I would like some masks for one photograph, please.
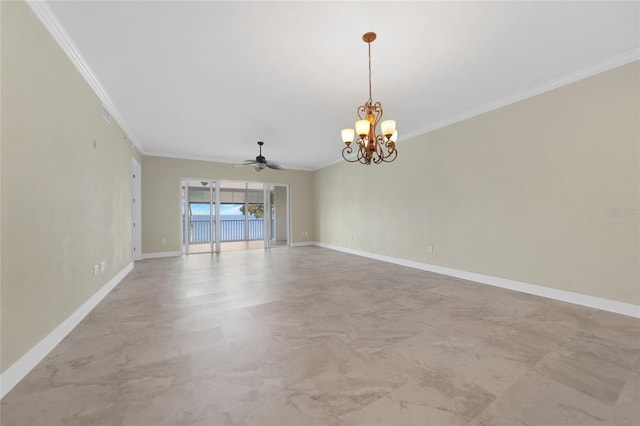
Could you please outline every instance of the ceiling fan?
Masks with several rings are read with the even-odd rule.
[[[253,160],[247,160],[240,164],[236,164],[235,167],[237,167],[249,165],[253,165],[256,172],[260,172],[266,167],[276,170],[284,171],[285,169],[279,164],[275,162],[269,161],[263,156],[261,150],[265,142],[259,141],[257,143],[259,146],[260,152],[258,156]]]

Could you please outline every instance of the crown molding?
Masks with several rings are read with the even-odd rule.
[[[413,138],[448,126],[468,119],[521,101],[570,84],[630,63],[636,61],[640,60],[640,49],[636,48],[621,53],[591,66],[586,67],[533,87],[490,102],[462,113],[450,116],[438,121],[431,123],[427,126],[415,131],[404,134],[401,134],[402,138],[397,144],[401,146],[403,140],[406,141]],[[313,169],[312,171],[317,171],[342,162],[341,158]]]
[[[627,51],[590,66],[577,70],[528,89],[523,90],[482,105],[478,107],[459,114],[454,115],[432,123],[427,126],[402,136],[405,140],[454,124],[479,115],[495,110],[570,84],[630,63],[640,59],[640,48],[636,48]]]
[[[239,163],[229,159],[224,159],[207,156],[195,156],[176,154],[170,154],[164,153],[160,151],[151,151],[147,150],[143,155],[147,157],[156,157],[172,159],[195,161],[215,162],[216,163],[230,165],[234,166]],[[289,170],[304,171],[313,171],[318,169],[305,168],[303,167],[290,166],[292,167],[287,166],[285,171]]]
[[[311,170],[312,171],[318,171],[329,167],[337,164],[342,163],[345,161],[343,158],[339,158],[329,163],[325,163],[322,165],[318,166],[318,167]]]
[[[34,0],[26,0],[27,4],[61,48],[101,101],[104,106],[118,123],[132,144],[137,148],[140,153],[144,154],[144,150],[142,146],[118,109],[111,100],[107,93],[69,36],[52,11],[47,2]]]

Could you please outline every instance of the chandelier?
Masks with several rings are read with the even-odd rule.
[[[368,165],[372,163],[391,162],[395,160],[397,156],[395,145],[397,138],[396,122],[392,120],[385,120],[380,124],[381,134],[376,134],[376,128],[383,114],[382,104],[378,102],[373,103],[371,93],[371,44],[376,38],[376,33],[368,32],[362,36],[363,41],[367,43],[368,47],[369,71],[369,97],[365,104],[358,107],[357,112],[359,120],[355,122],[355,129],[345,129],[341,130],[342,139],[346,146],[342,151],[343,158],[349,162],[358,162]],[[352,156],[353,150],[352,145],[356,133],[358,137],[356,141],[357,147],[356,157]]]

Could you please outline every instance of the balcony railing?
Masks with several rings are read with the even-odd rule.
[[[261,240],[264,238],[264,219],[244,220],[230,220],[220,219],[221,233],[221,242]],[[196,219],[190,219],[188,225],[188,244],[195,244],[206,243],[215,239],[215,221]],[[245,227],[245,222],[248,226],[248,231]]]

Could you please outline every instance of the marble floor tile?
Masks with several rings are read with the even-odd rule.
[[[548,354],[535,366],[534,370],[557,381],[608,404],[614,404],[618,398],[629,376],[638,351],[627,350],[621,351],[616,348],[606,347],[594,348],[594,345],[583,342],[577,343],[573,340],[572,344],[562,345]]]
[[[348,414],[340,418],[340,424],[350,425],[466,425],[494,399],[491,395],[479,388],[464,386],[460,388],[453,385],[447,379],[435,374],[421,383],[409,383],[393,392],[369,404],[360,410]]]
[[[1,426],[64,425],[154,426],[159,425],[436,425],[640,425],[640,320],[315,247],[301,247],[194,255],[137,262],[133,271],[40,363],[0,402]]]
[[[640,424],[640,374],[635,372],[630,375],[615,404],[615,409],[610,421],[610,425],[627,426],[634,426]]]
[[[606,425],[613,416],[616,410],[612,405],[604,403],[590,396],[555,381],[532,370],[519,381],[500,398],[495,401],[469,424],[475,426],[552,425],[564,426],[577,425]]]

